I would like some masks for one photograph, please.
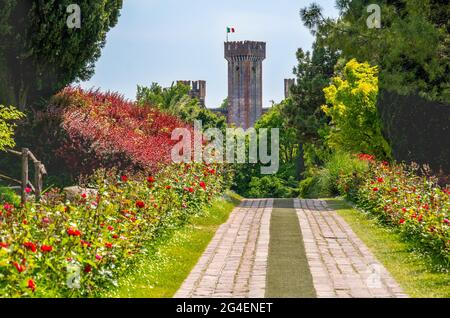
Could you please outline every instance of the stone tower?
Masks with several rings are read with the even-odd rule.
[[[262,114],[262,62],[266,57],[266,42],[243,41],[245,42],[225,42],[225,58],[228,62],[228,100],[227,119],[229,124],[233,123],[237,126],[246,129],[253,126]]]
[[[193,98],[197,98],[198,99],[201,106],[205,107],[206,91],[206,81],[202,80],[195,81],[185,80],[180,80],[176,83],[180,83],[190,87],[189,96]]]
[[[296,79],[292,78],[290,79],[284,79],[284,90],[285,98],[286,98],[290,97],[291,93],[290,91],[291,87],[295,85],[296,83]]]

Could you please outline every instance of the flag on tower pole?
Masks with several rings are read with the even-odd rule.
[[[228,41],[228,37],[230,33],[235,33],[235,28],[233,27],[227,27],[227,43]]]

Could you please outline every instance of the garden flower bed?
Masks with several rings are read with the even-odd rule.
[[[339,191],[354,201],[362,208],[380,217],[386,222],[397,227],[405,236],[419,242],[421,246],[442,256],[450,265],[450,190],[439,187],[435,178],[417,174],[418,167],[376,161],[373,156],[359,155],[360,160],[368,162],[368,169],[364,172],[355,173],[350,175],[342,175],[337,183]]]
[[[56,191],[48,192],[42,204],[28,204],[23,207],[15,207],[8,203],[0,207],[0,297],[71,297],[96,296],[101,289],[115,284],[118,277],[132,265],[136,256],[146,251],[143,244],[155,239],[168,229],[175,228],[187,222],[191,216],[200,214],[214,198],[222,193],[224,186],[224,180],[220,166],[197,164],[182,164],[169,166],[152,176],[119,176],[113,171],[100,170],[95,173],[90,185],[98,188],[98,195],[94,197],[83,193],[76,199],[69,201]]]

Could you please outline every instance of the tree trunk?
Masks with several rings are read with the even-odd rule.
[[[297,180],[302,180],[303,178],[303,174],[305,171],[304,157],[304,153],[302,144],[299,144],[298,152],[297,156],[296,165],[296,172]]]

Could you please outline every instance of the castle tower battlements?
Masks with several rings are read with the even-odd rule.
[[[228,62],[228,98],[227,119],[229,124],[233,123],[237,126],[246,129],[254,126],[255,122],[262,116],[262,62],[266,57],[266,42],[244,41],[238,41],[236,42],[224,42],[224,52],[225,58]]]
[[[193,98],[197,98],[198,99],[201,106],[206,107],[205,105],[206,93],[206,81],[202,80],[195,81],[187,80],[178,80],[177,83],[183,84],[189,87],[190,87],[189,96]]]

